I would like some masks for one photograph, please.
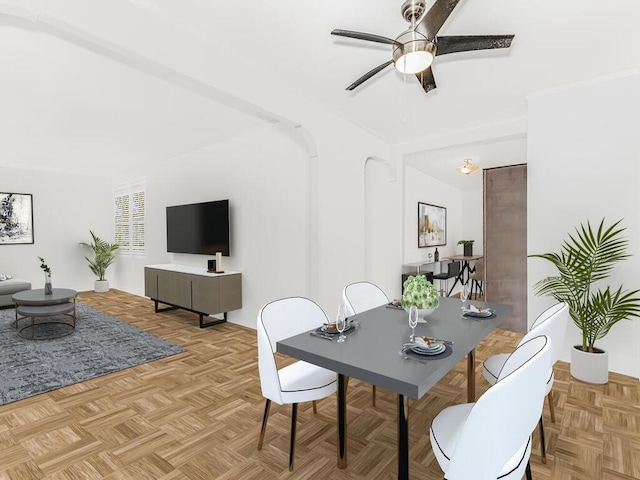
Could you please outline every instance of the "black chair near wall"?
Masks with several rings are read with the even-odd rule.
[[[446,288],[442,289],[442,283],[440,283],[440,289],[439,289],[441,296],[445,291],[447,297],[452,293],[448,289],[448,280],[451,278],[456,278],[460,274],[461,266],[460,261],[453,261],[446,264],[447,267],[446,272],[444,272],[432,275],[434,280],[445,281],[445,287]]]

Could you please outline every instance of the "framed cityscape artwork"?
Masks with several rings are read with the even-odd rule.
[[[33,225],[33,213],[32,194],[26,194],[0,192],[0,245],[15,244],[34,244]]]
[[[441,246],[446,245],[446,208],[421,202],[418,202],[418,248],[424,247]]]

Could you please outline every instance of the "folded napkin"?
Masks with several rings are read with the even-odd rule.
[[[443,342],[439,340],[430,339],[429,337],[424,337],[416,336],[414,340],[415,346],[424,349],[435,349],[440,348]]]
[[[463,313],[475,313],[488,314],[492,311],[488,308],[482,308],[474,305],[470,305],[464,308],[463,309]]]

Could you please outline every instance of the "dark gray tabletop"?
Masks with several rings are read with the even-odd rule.
[[[277,342],[277,352],[318,365],[341,374],[367,382],[415,399],[420,398],[462,359],[470,351],[503,321],[509,317],[512,311],[511,305],[470,301],[466,303],[495,309],[495,316],[487,319],[475,319],[463,318],[461,314],[462,303],[459,299],[442,297],[438,309],[426,319],[428,324],[418,324],[416,335],[429,336],[453,341],[452,354],[443,358],[425,357],[419,361],[403,359],[398,353],[403,343],[408,341],[411,331],[408,322],[408,314],[403,310],[383,306],[351,317],[360,322],[360,327],[348,334],[345,342],[329,341],[305,333]]]
[[[77,293],[75,290],[62,288],[52,288],[52,294],[45,294],[45,289],[37,289],[21,291],[12,295],[12,299],[16,304],[25,305],[48,305],[67,302],[77,297]]]

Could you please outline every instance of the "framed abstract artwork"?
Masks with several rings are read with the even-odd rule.
[[[33,223],[33,211],[32,194],[26,194],[0,192],[0,245],[15,244],[34,244]]]
[[[421,202],[418,202],[418,248],[446,245],[446,208]]]

